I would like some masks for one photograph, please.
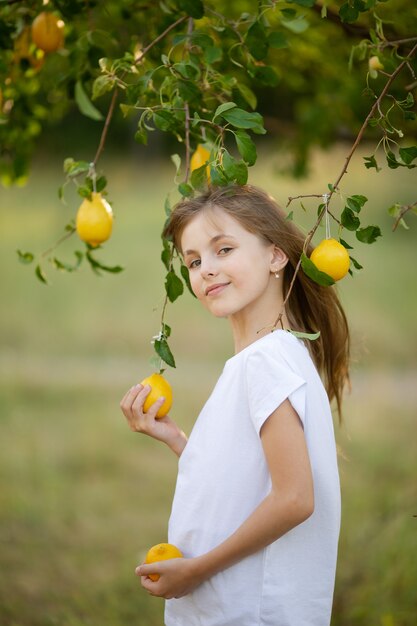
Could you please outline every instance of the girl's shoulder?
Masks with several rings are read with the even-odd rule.
[[[270,357],[286,360],[286,358],[296,357],[300,357],[304,358],[310,355],[303,341],[287,330],[276,329],[255,341],[242,350],[231,357],[226,361],[226,365],[237,365],[246,361],[255,355],[260,356],[264,354]]]

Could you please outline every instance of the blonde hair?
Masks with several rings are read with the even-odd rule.
[[[230,185],[225,187],[212,188],[200,196],[180,201],[173,210],[164,229],[164,237],[173,241],[175,248],[181,253],[181,238],[184,228],[197,213],[210,208],[220,208],[235,219],[248,231],[258,236],[268,243],[272,243],[285,252],[288,257],[288,262],[283,271],[283,296],[286,297],[298,262],[303,251],[305,237],[292,221],[288,220],[284,212],[268,194],[256,187],[249,185]],[[313,341],[307,341],[307,345],[315,364],[323,379],[330,401],[335,398],[340,419],[343,392],[345,385],[349,383],[349,356],[350,340],[347,319],[334,287],[323,287],[314,282],[300,269],[297,275],[286,305],[286,314],[292,330],[309,333],[321,332],[319,338]],[[309,256],[313,248],[310,244],[305,252]]]

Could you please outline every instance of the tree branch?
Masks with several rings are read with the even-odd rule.
[[[114,113],[118,92],[117,86],[113,93],[109,108],[101,136],[100,141],[93,163],[96,166],[104,147],[110,123]],[[187,19],[189,19],[188,16],[183,16],[177,20],[168,27],[157,37],[149,44],[144,49],[134,64],[138,66],[150,49],[156,45],[160,41],[172,30]]]
[[[328,204],[332,196],[338,188],[340,181],[347,172],[347,169],[353,155],[362,139],[368,124],[394,80],[417,52],[417,43],[407,56],[403,60],[393,73],[389,77],[383,89],[373,105],[360,129],[358,134],[346,159],[343,167],[335,182],[331,187],[328,197]],[[273,326],[274,330],[280,323],[282,327],[282,319],[285,311],[285,307],[291,294],[298,273],[301,267],[301,256],[297,264],[287,293],[282,306],[282,309]],[[303,245],[303,251],[305,254],[315,233],[321,222],[327,207],[323,207],[313,227],[308,233]],[[406,209],[409,210],[415,206],[415,203]],[[398,223],[404,214],[405,212],[399,216]],[[305,197],[315,197],[313,194]]]
[[[93,162],[94,167],[96,167],[99,158],[104,148],[105,143],[110,123],[113,115],[118,94],[117,86],[113,93],[111,101],[103,129],[100,139],[99,145],[95,156]]]

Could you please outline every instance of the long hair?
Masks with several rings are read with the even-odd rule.
[[[267,243],[272,243],[285,252],[288,257],[288,262],[283,271],[283,296],[286,297],[298,262],[302,253],[305,238],[299,229],[288,219],[283,211],[270,196],[260,189],[251,185],[230,185],[225,187],[213,188],[198,197],[180,201],[173,210],[164,229],[164,237],[172,240],[177,251],[181,253],[181,238],[184,228],[197,213],[214,207],[220,208],[235,219],[248,231],[258,236]],[[323,379],[330,401],[335,398],[340,419],[343,392],[345,385],[349,383],[349,360],[350,340],[347,319],[334,287],[323,287],[314,282],[300,269],[297,274],[285,311],[292,330],[310,333],[321,332],[318,339],[306,343],[315,364]],[[311,244],[305,252],[310,255],[313,248]]]

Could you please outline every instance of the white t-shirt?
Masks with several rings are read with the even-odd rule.
[[[287,397],[302,421],[311,463],[314,483],[315,509],[311,517],[262,550],[215,575],[185,597],[166,601],[165,626],[327,626],[330,622],[340,524],[340,492],[333,424],[328,398],[317,371],[303,342],[287,331],[277,330],[251,344],[228,360],[214,389],[197,420],[179,462],[179,470],[169,527],[168,540],[180,548],[185,557],[199,556],[209,551],[225,540],[244,522],[271,490],[271,481],[259,434],[263,423]]]

